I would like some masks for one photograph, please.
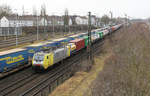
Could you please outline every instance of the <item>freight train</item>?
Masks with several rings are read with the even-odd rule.
[[[81,33],[71,36],[70,36],[66,38],[62,38],[53,40],[49,40],[44,42],[39,43],[30,45],[23,48],[18,48],[5,51],[1,52],[0,53],[0,75],[3,73],[10,72],[10,70],[19,69],[19,68],[28,64],[30,65],[32,64],[29,64],[30,62],[34,64],[31,65],[36,66],[34,65],[39,63],[35,63],[36,59],[37,61],[41,59],[42,59],[38,66],[41,64],[46,64],[43,66],[41,66],[45,69],[54,64],[65,58],[66,58],[72,54],[72,53],[80,50],[88,45],[88,38],[87,34],[89,33],[85,32],[87,33]],[[118,24],[120,25],[116,25],[109,28],[92,30],[92,41],[102,38],[107,35],[107,34],[116,30],[122,26],[122,24]],[[62,45],[62,42],[69,42],[67,45],[67,47],[57,47]],[[51,49],[49,48],[53,48],[56,50],[50,50],[46,52],[47,51],[41,51],[45,49]],[[43,58],[35,57],[38,56],[36,55],[43,56]],[[49,59],[46,59],[46,55],[47,57]],[[33,61],[32,59],[33,57]]]
[[[59,48],[57,48],[53,50],[50,48],[46,50],[43,50],[34,54],[32,62],[32,68],[36,71],[45,70],[49,67],[57,63],[70,56],[75,52],[80,51],[82,49],[87,47],[89,43],[89,38],[87,33],[85,34],[83,34],[83,36],[76,37],[74,40],[71,40],[64,45],[66,46],[62,46]],[[101,39],[108,34],[116,30],[120,27],[121,27],[121,25],[118,25],[111,27],[104,30],[93,30],[91,34],[91,43],[93,43],[100,39]]]

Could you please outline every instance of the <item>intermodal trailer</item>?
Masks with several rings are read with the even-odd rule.
[[[62,42],[68,42],[72,40],[74,40],[74,38],[70,37],[66,38],[61,38],[52,40],[52,41],[60,44],[61,46]]]
[[[28,56],[30,56],[32,58],[34,54],[35,53],[41,51],[44,47],[45,43],[36,43],[38,44],[33,44],[26,47],[26,48],[28,52]]]
[[[76,46],[76,51],[78,51],[85,47],[85,44],[84,39],[77,39],[70,41],[70,43],[74,43]]]
[[[18,48],[9,50],[1,52],[0,53],[0,72],[3,72],[11,70],[21,65],[23,65],[27,63],[28,63],[28,53],[26,49],[21,48]]]
[[[49,41],[43,42],[35,44],[30,45],[25,48],[28,50],[28,55],[32,58],[34,54],[34,53],[39,52],[44,49],[45,49],[53,47],[60,45],[58,42]]]

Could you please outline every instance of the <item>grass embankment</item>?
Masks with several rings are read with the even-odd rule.
[[[136,23],[131,26],[122,28],[120,31],[115,34],[108,40],[104,43],[103,53],[100,57],[96,57],[96,63],[92,69],[89,73],[84,72],[80,72],[68,80],[63,84],[58,87],[50,96],[150,96],[150,58],[150,30],[143,26],[147,26],[143,23]]]
[[[93,80],[95,80],[98,74],[103,68],[105,59],[109,57],[110,54],[106,54],[104,55],[98,56],[95,58],[95,62],[96,62],[89,73],[85,72],[77,72],[74,76],[58,87],[57,87],[55,91],[54,89],[54,93],[53,91],[50,96],[82,96],[86,93],[87,95],[87,91],[89,95],[90,94],[89,87],[90,89],[89,85],[90,86]]]
[[[105,63],[105,60],[111,56],[111,51],[109,46],[108,48],[108,41],[105,41],[105,44],[104,44],[102,49],[99,50],[102,50],[102,53],[99,54],[101,55],[95,56],[94,61],[95,59],[95,63],[90,71],[91,72],[78,72],[72,77],[68,80],[66,81],[61,85],[56,88],[50,95],[51,96],[85,96],[83,95],[88,96],[90,96],[91,92],[91,85],[96,78],[99,73],[100,72],[102,71]]]
[[[110,41],[112,46],[112,54],[113,54],[107,61],[103,70],[98,76],[91,88],[92,92],[92,96],[150,96],[150,37],[150,32],[148,28],[144,27],[146,25],[142,23],[137,23],[127,28],[122,30],[122,32],[116,33],[114,39]]]

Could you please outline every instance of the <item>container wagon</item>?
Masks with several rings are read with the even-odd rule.
[[[84,39],[77,39],[70,41],[70,43],[74,43],[76,46],[76,51],[78,51],[85,47],[85,43]]]
[[[20,48],[16,48],[18,49],[14,49],[6,51],[0,52],[0,72],[5,72],[13,69],[21,65],[23,65],[27,63],[28,63],[28,58],[29,60],[28,55],[28,51],[26,49]]]

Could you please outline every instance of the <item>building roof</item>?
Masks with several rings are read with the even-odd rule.
[[[9,16],[4,16],[1,18],[5,17],[9,20],[17,20],[18,19],[17,15],[13,15]]]
[[[63,17],[54,15],[50,16],[47,16],[47,20],[52,21],[52,20],[63,21]]]
[[[33,21],[37,20],[37,17],[32,15],[25,15],[23,16],[19,16],[20,21],[21,20],[27,21],[30,20],[28,21]],[[42,18],[38,16],[39,20],[40,19]]]

